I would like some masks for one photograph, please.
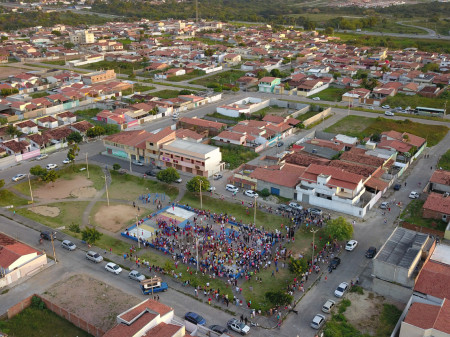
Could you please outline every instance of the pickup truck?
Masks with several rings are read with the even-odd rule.
[[[168,290],[168,286],[166,282],[162,282],[160,277],[156,277],[155,278],[149,279],[144,280],[140,282],[140,287],[143,294],[146,295],[160,292],[164,292]]]

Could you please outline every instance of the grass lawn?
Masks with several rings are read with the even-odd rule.
[[[218,213],[226,213],[235,217],[237,221],[241,221],[245,224],[253,223],[253,209],[249,209],[249,214],[246,213],[246,206],[242,206],[241,204],[224,201],[209,196],[204,194],[202,198],[203,204],[203,209]],[[281,224],[287,224],[291,222],[286,218],[257,210],[256,215],[256,223],[258,227],[264,227],[265,230],[281,229]],[[189,192],[186,192],[180,202],[182,204],[187,204],[195,208],[200,208],[200,202],[198,194]],[[248,201],[252,201],[250,197]]]
[[[262,119],[265,115],[269,115],[271,114],[279,116],[284,116],[282,117],[289,115],[289,110],[290,109],[281,107],[275,106],[269,106],[267,107],[262,109],[254,112],[250,115],[253,117],[258,117]]]
[[[224,162],[228,164],[227,167],[229,169],[233,169],[238,167],[242,164],[252,160],[258,157],[257,153],[242,146],[238,146],[218,145],[222,154],[222,158]]]
[[[311,96],[311,98],[318,97],[322,100],[329,101],[340,102],[342,99],[342,95],[348,91],[350,91],[347,89],[330,87],[316,94]]]
[[[383,304],[383,308],[380,316],[379,317],[379,322],[375,337],[386,337],[390,336],[396,325],[400,317],[402,312],[395,306],[391,304]]]
[[[119,172],[111,171],[112,182],[108,189],[110,199],[118,199],[135,200],[140,195],[147,193],[165,193],[172,201],[176,198],[179,192],[177,187],[156,181],[135,176],[126,174],[121,175]],[[170,201],[166,197],[166,202]],[[104,196],[106,196],[106,192]]]
[[[28,200],[18,197],[17,195],[10,191],[6,189],[1,189],[0,192],[0,205],[1,207],[13,205],[16,206],[26,205],[28,204]]]
[[[77,327],[70,322],[59,316],[47,309],[42,310],[37,308],[29,307],[24,310],[20,313],[9,320],[4,321],[0,321],[0,330],[6,333],[10,336],[19,337],[40,337],[44,336],[49,337],[72,336],[87,337],[93,336],[83,330]]]
[[[173,76],[168,78],[167,81],[174,82],[179,82],[193,79],[197,77],[202,76],[206,74],[204,71],[195,69],[193,72],[184,75],[178,76]]]
[[[232,121],[237,123],[234,124],[236,124],[240,121],[246,120],[247,119],[245,115],[246,114],[240,114],[240,116],[238,117],[234,117],[223,115],[217,112],[215,112],[205,115],[207,116],[219,119],[227,120]],[[231,124],[233,123],[228,123]]]
[[[435,229],[442,231],[445,231],[446,225],[442,220],[432,219],[426,219],[422,217],[422,212],[423,206],[425,202],[422,200],[416,200],[411,201],[402,213],[401,216],[402,219],[407,222],[421,227],[425,227]]]
[[[46,206],[59,208],[60,212],[59,216],[53,217],[43,216],[25,208],[20,209],[16,209],[16,213],[43,224],[53,228],[57,228],[62,226],[66,226],[65,232],[73,236],[73,233],[68,231],[68,226],[73,223],[81,226],[82,222],[82,218],[83,212],[89,203],[90,202],[84,201],[75,201],[73,202],[60,202],[48,204]]]
[[[45,61],[42,63],[48,64],[62,66],[64,66],[66,62],[64,61],[66,60],[54,60],[52,61]]]
[[[438,167],[443,169],[446,170],[450,170],[450,150],[447,151],[447,152],[442,155],[438,163]]]
[[[154,92],[152,92],[152,96],[156,96],[165,99],[175,98],[178,97],[179,93],[179,91],[177,90],[171,90],[165,89],[167,90],[162,90]]]
[[[98,62],[84,65],[80,68],[95,70],[94,71],[102,69],[114,69],[116,73],[116,74],[120,74],[133,75],[133,70],[137,70],[141,68],[142,68],[142,66],[139,62],[134,64],[132,63],[125,62],[107,61],[102,61]]]
[[[213,83],[226,84],[232,84],[239,78],[245,75],[245,71],[235,70],[230,70],[219,73],[206,77],[189,82],[189,83],[194,84],[196,84],[206,86],[209,84]]]
[[[45,92],[41,92],[30,94],[30,97],[34,99],[44,97],[51,95],[50,94],[44,91]]]
[[[408,106],[412,108],[421,107],[444,109],[445,104],[448,99],[448,94],[444,93],[439,97],[435,98],[431,98],[425,97],[419,95],[407,96],[409,95],[398,94],[394,97],[390,97],[383,103],[392,106],[390,107],[395,107],[400,106],[404,108]]]
[[[143,92],[155,89],[155,87],[153,86],[144,85],[137,83],[135,84],[134,85],[134,92]]]
[[[304,113],[296,117],[296,119],[302,121],[302,122],[320,113],[319,111],[314,111],[310,110],[310,111]]]
[[[109,249],[112,248],[112,252],[115,254],[122,255],[122,257],[125,252],[129,252],[129,249],[131,245],[131,241],[127,242],[119,238],[116,238],[109,235],[103,233],[99,240],[95,242],[95,246],[100,248],[105,251],[99,252],[101,254],[105,252],[106,250],[108,255],[109,253]],[[136,242],[132,243],[136,245]],[[103,257],[107,257],[107,255]]]
[[[76,114],[77,116],[87,120],[90,120],[98,114],[101,110],[102,109],[96,108],[91,108],[93,109],[78,110],[74,112],[75,116]]]
[[[429,146],[433,146],[439,143],[444,138],[448,131],[448,127],[444,125],[434,125],[418,123],[407,119],[403,120],[394,120],[381,117],[373,118],[351,115],[345,117],[333,125],[324,130],[325,132],[336,133],[340,133],[361,138],[385,131],[394,130],[400,132],[407,132],[423,138],[427,139]]]

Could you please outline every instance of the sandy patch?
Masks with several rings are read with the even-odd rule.
[[[103,228],[112,232],[117,232],[124,228],[131,219],[135,218],[138,209],[131,206],[125,205],[112,205],[108,206],[104,204],[97,212],[94,216],[94,221],[98,224]]]
[[[95,188],[87,186],[79,188],[78,188],[72,191],[70,194],[72,197],[81,198],[91,198],[95,196],[97,192],[97,191]]]
[[[30,71],[30,70],[31,69],[27,68],[14,67],[14,63],[11,63],[11,65],[4,65],[0,67],[0,78],[2,79],[6,78],[11,75],[16,75],[20,73]]]
[[[33,192],[34,196],[40,199],[61,199],[70,197],[72,191],[77,190],[81,188],[91,186],[93,182],[82,176],[77,176],[73,179],[69,180],[60,179],[53,183],[51,182],[39,188]]]
[[[43,297],[51,301],[55,304],[74,314],[104,331],[108,330],[114,326],[116,321],[116,316],[135,305],[141,302],[141,299],[130,295],[101,281],[90,277],[84,274],[79,274],[70,277],[54,285],[43,294]]]
[[[29,208],[29,210],[37,214],[38,214],[49,217],[55,217],[59,215],[60,214],[60,210],[58,207],[42,206],[36,206]]]

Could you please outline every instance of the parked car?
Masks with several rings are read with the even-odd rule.
[[[227,327],[232,330],[241,334],[244,335],[248,334],[250,331],[250,327],[248,326],[244,323],[234,318],[231,318],[227,323]]]
[[[385,109],[390,109],[390,106],[388,105],[383,105],[382,108]]]
[[[108,271],[117,275],[121,273],[122,272],[122,268],[118,265],[112,262],[110,262],[106,264],[105,269]]]
[[[259,194],[258,196],[258,193],[257,193],[252,190],[246,190],[244,193],[246,196],[254,198],[258,198]]]
[[[35,160],[42,160],[48,157],[48,155],[46,154],[41,154],[35,158],[37,159]]]
[[[128,277],[133,280],[140,281],[141,281],[145,280],[145,276],[143,275],[139,272],[135,270],[131,270],[129,273]]]
[[[70,251],[72,251],[76,249],[76,245],[72,242],[69,240],[63,240],[61,244],[61,247]]]
[[[210,192],[212,192],[216,190],[216,187],[212,186],[210,186],[207,191]]]
[[[51,164],[47,164],[46,168],[47,170],[51,170],[56,168],[59,166],[56,164],[49,163]]]
[[[313,215],[319,215],[319,216],[323,214],[321,213],[323,213],[321,209],[315,208],[308,208],[308,212],[309,212]]]
[[[16,181],[14,182],[24,179],[26,176],[26,174],[19,174],[15,175],[12,179],[12,181]]]
[[[325,322],[326,320],[325,316],[324,316],[320,314],[316,314],[316,315],[313,319],[310,325],[312,328],[317,330],[321,328]]]
[[[374,258],[377,252],[377,249],[374,247],[368,247],[370,248],[366,251],[365,256],[368,258]]]
[[[212,325],[208,328],[215,332],[220,333],[218,334],[223,334],[228,332],[228,329],[225,327],[218,325]]]
[[[239,188],[234,186],[235,185],[229,184],[226,185],[226,190],[231,192],[236,193],[239,191]]]
[[[349,251],[353,251],[356,246],[357,246],[358,242],[355,240],[352,240],[348,241],[346,245],[345,250]]]
[[[290,202],[289,204],[289,208],[290,207],[293,209],[298,210],[302,210],[303,208],[303,207],[295,202]]]
[[[401,189],[401,184],[395,184],[394,186],[394,190],[397,191]]]
[[[286,212],[291,212],[292,210],[292,208],[285,204],[281,204],[278,206],[278,210]]]
[[[320,101],[320,97],[313,97],[312,100],[319,101]]]
[[[391,111],[385,111],[384,115],[385,114],[387,116],[394,116],[395,114]]]
[[[41,231],[40,235],[41,239],[48,240],[52,240],[52,236],[53,236],[53,240],[57,239],[56,238],[56,232],[45,231]]]
[[[65,164],[69,164],[71,161],[67,158],[63,160],[62,163]]]
[[[222,174],[218,173],[217,173],[213,175],[213,179],[216,180],[218,180],[222,178],[224,176]]]
[[[277,142],[277,147],[281,147],[284,146],[284,142],[280,141],[281,142]]]
[[[87,259],[96,263],[101,263],[99,262],[103,261],[103,257],[97,253],[93,251],[88,251],[86,254],[86,259]]]
[[[149,176],[156,176],[157,174],[157,173],[151,170],[147,171],[144,173]]]
[[[189,312],[185,314],[185,319],[189,322],[200,325],[204,325],[206,324],[206,320],[203,317],[196,313],[192,312]]]
[[[139,160],[134,160],[131,162],[135,165],[140,166],[144,166],[144,163]]]
[[[381,209],[385,209],[389,208],[389,202],[382,202],[380,205],[380,207]]]
[[[174,181],[177,183],[182,183],[182,178],[179,178]]]
[[[409,198],[414,199],[416,199],[420,197],[420,194],[417,192],[413,191],[409,194]]]
[[[341,263],[341,259],[339,257],[335,257],[330,261],[329,268],[336,269],[339,264]]]
[[[349,286],[347,282],[342,282],[337,288],[334,293],[335,296],[339,298],[341,298],[345,293],[348,290]]]
[[[333,307],[335,306],[336,302],[330,299],[328,299],[322,307],[322,311],[326,313],[330,313]]]

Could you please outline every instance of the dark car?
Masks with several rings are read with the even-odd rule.
[[[377,251],[378,250],[374,247],[368,247],[370,248],[366,251],[365,256],[368,258],[372,258],[376,255]]]
[[[213,331],[219,333],[219,334],[223,334],[228,332],[228,329],[225,327],[218,325],[211,325],[209,328]]]
[[[145,174],[149,176],[156,176],[157,175],[156,172],[149,170],[151,171],[146,171]]]
[[[339,257],[334,257],[330,262],[329,267],[335,269],[336,269],[339,264],[340,264],[341,260]]]
[[[282,147],[284,144],[284,142],[278,142],[277,145],[277,147]]]
[[[400,190],[401,186],[401,184],[395,184],[394,187],[395,192],[396,191]]]
[[[40,233],[40,237],[43,239],[48,240],[52,240],[52,234],[53,236],[53,240],[57,239],[56,238],[56,232],[54,233],[52,233],[48,231],[43,231]]]
[[[189,312],[185,314],[185,319],[193,324],[204,325],[206,324],[206,320],[203,317],[196,313],[192,312]]]

